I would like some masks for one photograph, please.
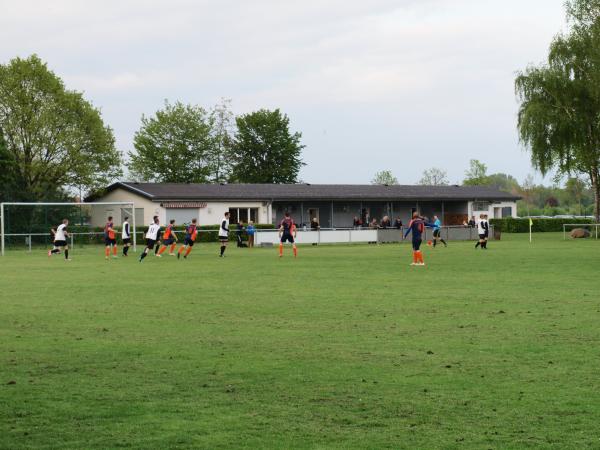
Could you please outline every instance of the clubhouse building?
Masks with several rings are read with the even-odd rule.
[[[392,221],[398,217],[406,224],[415,210],[428,217],[438,215],[445,225],[460,225],[474,215],[485,213],[491,218],[516,217],[516,202],[520,197],[490,187],[478,186],[420,186],[398,185],[335,185],[313,184],[206,184],[117,182],[107,187],[102,194],[88,197],[87,202],[135,202],[135,219],[138,226],[149,224],[154,215],[158,215],[162,224],[173,218],[179,224],[188,222],[197,217],[199,225],[213,225],[219,223],[225,212],[231,212],[231,223],[252,221],[262,224],[277,224],[288,210],[297,224],[308,224],[316,217],[322,228],[351,228],[355,217],[368,224],[374,217],[379,223],[384,216],[389,216]],[[107,216],[112,215],[119,226],[125,213],[119,206],[97,205],[92,207],[92,226],[103,226]]]

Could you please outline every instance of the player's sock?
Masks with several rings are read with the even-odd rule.
[[[155,255],[158,254],[159,250],[161,245],[159,244],[157,244],[154,251]]]
[[[226,249],[226,246],[222,245],[220,248],[220,255],[223,256]]]
[[[69,253],[68,249],[65,249],[64,253],[65,255],[65,259],[68,259],[68,253]]]
[[[163,245],[159,250],[158,254],[161,255],[162,255],[167,248],[167,247]]]
[[[56,248],[54,249],[52,249],[51,252],[53,254],[60,253],[60,249]]]
[[[116,245],[114,246],[113,247],[113,256],[116,256],[118,251],[118,249]]]
[[[294,243],[293,247],[293,251],[294,257],[297,257],[298,254],[296,245]]]
[[[110,247],[105,247],[105,257],[108,258],[110,250]]]
[[[482,244],[480,243],[482,242],[478,241],[475,246],[475,248],[477,248]]]
[[[173,253],[176,247],[176,243],[174,243],[170,246],[169,253],[171,254]]]
[[[447,244],[445,240],[441,239],[439,240],[445,245],[443,246],[447,247]]]
[[[422,256],[422,251],[418,251],[418,255],[419,263],[424,264],[423,255]]]
[[[187,251],[186,249],[185,257],[187,257],[190,253],[192,251],[192,247],[188,247]]]
[[[413,250],[413,264],[416,264],[417,262],[417,252]]]
[[[143,252],[142,253],[140,257],[140,263],[147,255],[148,251],[147,250],[149,249],[147,249]]]
[[[279,255],[280,257],[283,256],[283,245],[281,242],[279,245]]]
[[[437,239],[434,239],[433,242],[433,247],[435,248],[437,244]]]

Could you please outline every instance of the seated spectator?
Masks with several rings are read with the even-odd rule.
[[[315,217],[314,217],[311,222],[311,229],[312,231],[316,231],[320,229],[320,226],[317,218]]]
[[[375,229],[379,228],[379,226],[376,218],[373,218],[371,222],[369,224],[369,228]]]
[[[402,219],[401,221],[400,217],[397,217],[394,223],[394,227],[397,229],[401,229],[403,226]]]
[[[391,222],[388,216],[384,216],[380,224],[380,228],[386,229],[387,228],[391,227]]]
[[[474,217],[473,215],[467,224],[468,227],[472,228],[476,227],[477,223],[476,225],[475,215]]]
[[[354,228],[358,228],[362,227],[363,223],[361,219],[356,216],[354,216],[353,225]]]
[[[247,228],[246,227],[246,232],[248,236],[248,247],[251,248],[254,246],[254,242],[255,228],[253,222],[254,221],[249,221]]]

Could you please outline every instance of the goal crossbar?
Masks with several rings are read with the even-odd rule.
[[[5,252],[5,207],[8,206],[96,206],[94,205],[103,206],[128,206],[131,210],[133,246],[134,252],[136,251],[136,232],[135,209],[135,202],[2,202],[0,205],[0,242],[0,256],[4,256]]]

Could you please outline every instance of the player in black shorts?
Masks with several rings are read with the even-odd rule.
[[[283,243],[288,242],[292,244],[294,257],[297,257],[297,249],[295,241],[296,233],[296,226],[293,220],[290,216],[289,212],[286,212],[283,219],[280,224],[279,231],[280,240],[279,251],[279,257],[283,257]]]

